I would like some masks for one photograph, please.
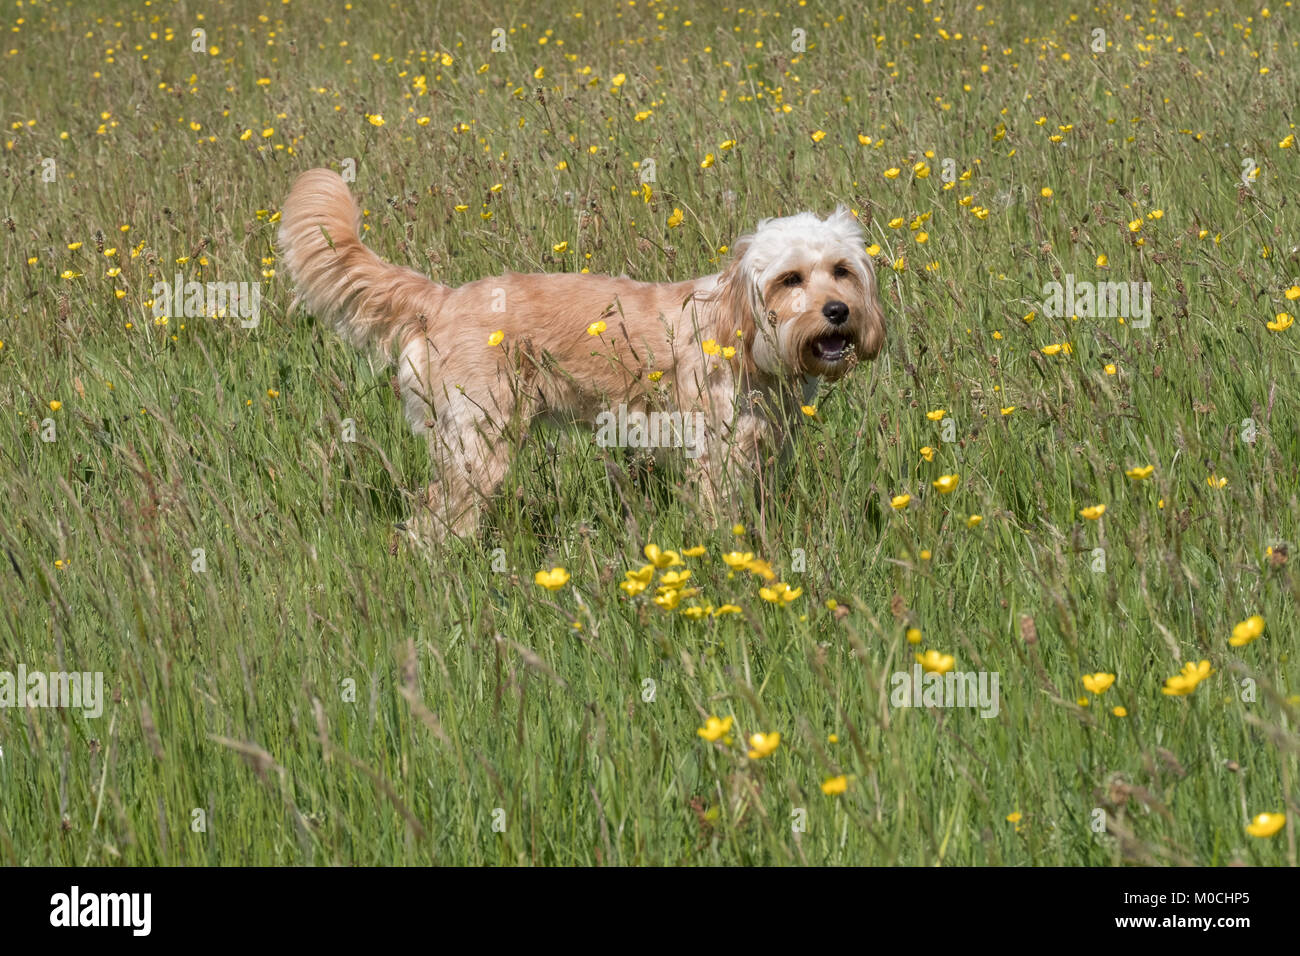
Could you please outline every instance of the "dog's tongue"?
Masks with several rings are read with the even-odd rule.
[[[815,353],[820,357],[826,359],[838,358],[844,351],[849,341],[842,336],[832,335],[817,340],[813,347]]]

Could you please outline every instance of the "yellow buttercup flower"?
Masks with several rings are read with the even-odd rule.
[[[775,732],[770,734],[756,733],[750,736],[749,740],[750,748],[748,755],[750,759],[760,759],[768,756],[776,750],[780,743],[780,732]]]
[[[1097,695],[1101,695],[1112,686],[1116,678],[1114,674],[1098,672],[1094,674],[1087,674],[1082,676],[1082,682],[1086,690]]]
[[[655,569],[654,564],[648,564],[635,571],[630,570],[625,572],[625,579],[638,582],[644,585],[649,583],[653,576]]]
[[[1278,312],[1274,321],[1266,322],[1266,327],[1270,330],[1276,332],[1281,332],[1291,327],[1294,321],[1294,317],[1290,314],[1285,312]]]
[[[57,400],[51,400],[48,404],[50,409],[53,411],[58,411],[61,409],[62,405],[61,401]]]
[[[900,175],[901,171],[898,167],[892,167],[885,170],[883,174],[886,179],[895,179]]]
[[[1125,707],[1118,705],[1113,708],[1111,712],[1115,717],[1120,718],[1127,717],[1128,713]]]
[[[923,639],[922,632],[919,628],[911,628],[906,631],[906,639],[909,644],[916,645],[920,643]]]
[[[1257,815],[1249,825],[1245,828],[1248,834],[1260,838],[1272,837],[1282,829],[1286,821],[1285,812],[1263,813]]]
[[[549,571],[538,571],[535,575],[535,582],[540,586],[552,591],[558,590],[570,580],[570,575],[563,567],[554,567]]]
[[[595,336],[607,331],[607,324],[602,320],[591,323],[586,329],[588,336]]]
[[[933,462],[935,453],[935,449],[929,446],[925,446],[920,449],[920,455],[928,462]]]
[[[916,654],[915,658],[925,672],[943,674],[953,669],[955,665],[955,658],[951,655],[944,654],[931,649],[922,654]]]
[[[674,550],[663,551],[656,544],[648,543],[643,550],[644,556],[657,568],[662,569],[671,567],[682,563],[678,554]]]
[[[490,347],[499,346],[504,339],[504,330],[496,330],[488,337],[488,343]]]
[[[1208,660],[1203,660],[1198,664],[1186,663],[1180,673],[1167,679],[1162,692],[1167,695],[1176,696],[1185,696],[1193,692],[1202,680],[1207,678],[1213,671]]]
[[[786,582],[778,582],[766,587],[760,588],[759,594],[762,598],[770,603],[789,604],[802,595],[804,589],[800,588],[791,589]]]
[[[1127,470],[1126,473],[1127,477],[1136,481],[1144,480],[1150,477],[1154,471],[1154,466],[1150,465],[1144,466],[1136,466]]]
[[[821,789],[824,794],[829,796],[838,795],[845,793],[848,787],[848,778],[844,774],[839,776],[828,778],[821,785]]]
[[[724,554],[722,557],[724,562],[730,567],[734,569],[742,569],[754,559],[754,554],[749,552],[740,552],[735,551]]]
[[[701,545],[686,549],[681,552],[682,555],[688,557],[697,557],[705,555],[707,552],[707,548]]]
[[[925,413],[928,420],[935,421],[939,421],[943,419],[947,411],[943,409],[936,409]]]
[[[1214,672],[1208,660],[1202,660],[1194,665],[1190,662],[1184,664],[1183,673],[1198,680],[1204,680]]]
[[[683,570],[681,571],[669,571],[664,573],[660,579],[660,589],[676,589],[682,587],[685,583],[692,575],[691,570]]]
[[[662,589],[660,593],[653,598],[654,603],[665,610],[674,610],[683,598],[688,598],[698,593],[698,589]]]
[[[733,725],[734,717],[730,716],[721,719],[715,716],[711,716],[706,719],[706,723],[704,727],[697,728],[697,734],[709,742],[715,742],[726,736],[730,731]]]
[[[907,507],[911,499],[910,494],[900,494],[902,495],[894,496],[891,500],[891,507],[895,510],[901,510]]]
[[[1088,520],[1098,520],[1105,512],[1106,508],[1106,504],[1097,504],[1097,505],[1086,507],[1080,510],[1078,514]]]
[[[1234,647],[1242,647],[1257,639],[1263,632],[1265,628],[1265,619],[1259,615],[1255,615],[1235,625],[1229,644]]]
[[[948,494],[955,490],[959,483],[961,477],[957,473],[941,475],[937,480],[933,481],[932,484],[941,494]]]
[[[646,583],[632,579],[628,579],[620,582],[619,587],[627,593],[630,597],[634,597],[643,592],[647,586]]]
[[[667,220],[667,224],[669,228],[675,228],[681,224],[684,219],[684,215],[681,209],[675,207]]]
[[[719,617],[725,614],[731,614],[742,613],[742,609],[736,605],[728,603],[720,606],[715,609],[713,613],[713,617]]]

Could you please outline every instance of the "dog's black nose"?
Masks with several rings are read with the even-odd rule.
[[[822,311],[825,318],[833,325],[840,325],[846,322],[849,316],[849,308],[843,301],[833,300],[825,304]]]

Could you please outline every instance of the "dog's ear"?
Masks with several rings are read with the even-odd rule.
[[[862,243],[864,234],[862,225],[846,205],[840,204],[831,214],[827,216],[825,221],[828,226],[842,241]]]
[[[761,292],[746,263],[746,254],[752,242],[752,236],[745,236],[736,241],[732,251],[732,260],[719,278],[717,288],[710,298],[716,313],[717,341],[719,345],[736,347],[746,372],[756,370],[752,352],[757,329],[756,318],[764,306]]]

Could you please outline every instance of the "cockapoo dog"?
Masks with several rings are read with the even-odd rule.
[[[398,357],[398,381],[413,432],[427,438],[438,476],[409,528],[424,539],[474,533],[483,506],[499,488],[527,425],[544,415],[591,421],[617,407],[623,415],[665,411],[674,428],[657,437],[679,439],[686,415],[705,426],[689,454],[703,505],[713,509],[752,475],[811,383],[840,378],[860,360],[874,358],[886,340],[874,268],[857,221],[844,206],[823,220],[810,213],[760,221],[755,232],[736,241],[730,263],[723,273],[673,283],[650,283],[599,275],[506,273],[453,288],[382,260],[359,239],[360,210],[340,175],[318,168],[300,175],[283,205],[279,237],[282,259],[305,305],[352,343]]]

